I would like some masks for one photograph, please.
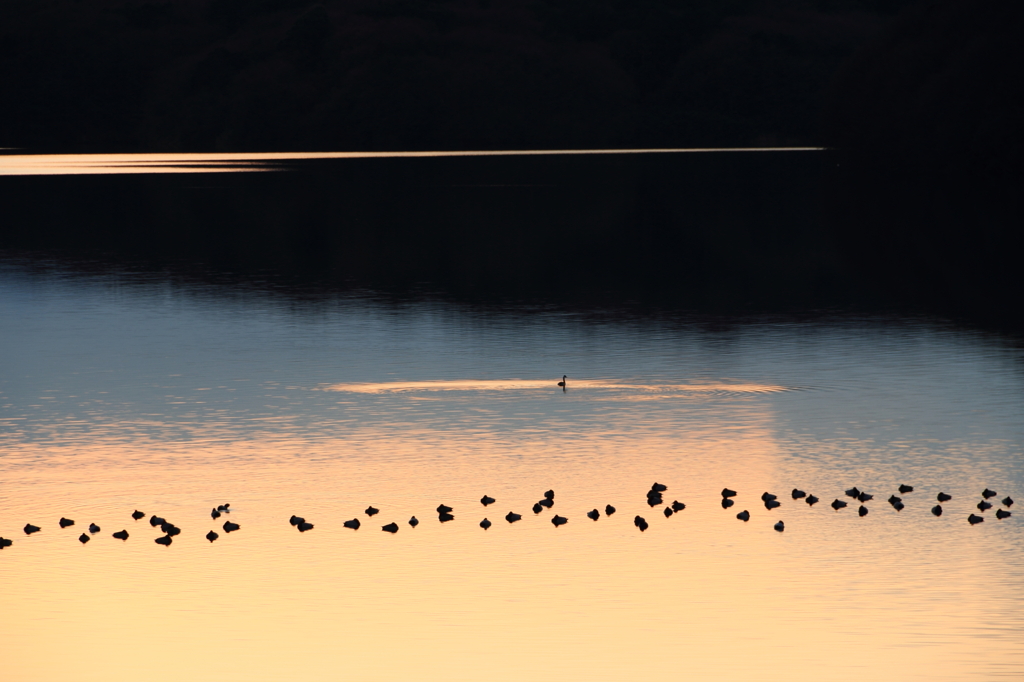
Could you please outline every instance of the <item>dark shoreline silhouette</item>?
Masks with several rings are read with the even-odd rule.
[[[297,172],[264,175],[0,178],[0,199],[5,207],[0,247],[8,255],[142,266],[220,281],[242,281],[328,292],[364,288],[387,292],[429,290],[459,300],[647,306],[712,314],[828,310],[940,314],[975,324],[1020,331],[1024,283],[1017,235],[1024,220],[1024,152],[1020,135],[1024,14],[1020,4],[992,0],[707,2],[585,3],[574,0],[451,0],[328,0],[320,4],[287,0],[186,0],[182,2],[18,0],[0,5],[0,82],[9,106],[0,107],[0,146],[61,151],[371,150],[826,145],[824,153],[647,158],[404,159],[304,164]]]

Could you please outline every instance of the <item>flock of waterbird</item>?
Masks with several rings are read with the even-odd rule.
[[[647,505],[652,508],[665,505],[661,513],[668,518],[686,509],[686,505],[678,500],[666,505],[663,494],[669,489],[663,484],[655,482],[647,493]],[[162,535],[153,540],[157,544],[169,547],[182,530],[161,516],[152,515],[148,521],[151,527],[160,529]],[[873,495],[854,487],[845,491],[845,495],[860,503],[858,515],[863,517],[870,513],[866,503],[874,499]],[[553,508],[555,495],[554,490],[548,490],[532,508],[535,516]],[[987,488],[981,494],[982,500],[975,506],[982,515],[995,506],[990,500],[999,494]],[[792,501],[802,500],[812,507],[821,500],[816,496],[795,488],[791,492]],[[1012,516],[1009,510],[1015,501],[1008,496],[998,502],[1004,507],[995,510],[995,517],[1001,521]],[[760,498],[768,512],[781,507],[782,503],[775,494],[764,492]],[[304,534],[315,526],[302,517],[292,514],[289,524]],[[442,504],[435,509],[441,524],[454,520],[453,507]],[[721,491],[721,507],[727,510],[735,504],[736,491],[726,488]],[[940,491],[937,496],[938,503],[929,510],[936,517],[943,515],[942,504],[952,499],[951,495]],[[77,539],[85,546],[102,528],[92,522],[88,527],[88,533],[82,533]],[[210,516],[214,520],[231,513],[230,504],[226,503],[211,509]],[[893,493],[887,501],[898,513],[906,507],[902,497]],[[643,516],[635,515],[634,524],[641,532],[648,530],[649,523]],[[227,519],[221,527],[228,534],[238,530],[242,526]],[[851,504],[837,497],[830,505],[836,513]],[[556,528],[569,522],[567,517],[556,514],[549,520]],[[345,528],[357,530],[363,525],[358,517],[342,523]],[[523,515],[510,511],[504,518],[510,525],[523,519]],[[398,523],[392,522],[381,526],[382,531],[394,534],[400,530]],[[966,521],[973,526],[984,521],[985,517],[971,512]],[[24,528],[24,533],[30,536],[41,531],[41,527],[29,523]],[[74,526],[76,521],[63,517],[57,522],[61,529]],[[485,494],[479,501],[485,508],[495,503],[496,499]],[[736,514],[737,519],[747,523],[752,516],[747,509]],[[899,495],[906,495],[914,491],[913,486],[903,484],[898,487]],[[601,512],[595,508],[584,515],[595,522],[601,517]],[[126,541],[130,533],[125,529],[112,534],[113,538]],[[221,536],[211,529],[205,536],[211,544]],[[364,512],[369,518],[377,515],[380,510],[370,505]],[[130,516],[137,522],[145,518],[145,512],[135,510]],[[494,524],[485,517],[478,525],[486,531]],[[604,509],[605,516],[616,514],[616,508],[609,503]],[[780,520],[773,526],[777,532],[785,531],[785,521]],[[0,537],[0,549],[11,546],[12,540]],[[413,529],[421,522],[414,516],[407,522]]]

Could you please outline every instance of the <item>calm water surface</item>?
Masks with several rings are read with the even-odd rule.
[[[1014,343],[925,321],[839,319],[825,322],[627,320],[540,310],[473,310],[436,303],[387,304],[369,297],[310,303],[264,293],[220,291],[159,281],[30,273],[10,262],[0,270],[0,534],[16,542],[0,553],[0,623],[5,681],[218,680],[633,680],[647,678],[737,680],[987,680],[1024,678],[1024,537],[1020,514],[970,527],[966,520],[986,486],[1024,502],[1024,357]],[[167,517],[184,530],[170,548],[155,546],[156,530],[129,517],[134,509]],[[242,530],[208,543],[209,508],[225,501]],[[854,484],[874,494],[866,518],[827,505]],[[656,480],[687,508],[670,519],[645,504],[645,493]],[[916,486],[899,514],[884,501],[901,482]],[[529,509],[549,487],[556,491],[554,509],[535,516]],[[823,499],[813,509],[788,497],[795,486]],[[929,512],[940,489],[954,496],[940,519]],[[735,508],[722,510],[718,493],[725,485],[739,491]],[[302,535],[288,524],[290,514],[303,515],[317,527]],[[584,513],[612,503],[619,513],[593,523]],[[768,513],[759,499],[764,490],[779,494],[783,507]],[[454,507],[455,521],[441,525],[433,510],[440,502]],[[86,546],[76,539],[92,521],[103,528]],[[644,534],[632,525],[637,513],[651,522]],[[357,516],[365,525],[354,533],[341,523]],[[20,529],[29,521],[44,529],[29,538]],[[525,516],[513,526],[502,519],[510,509]],[[570,520],[557,530],[548,520],[557,512]],[[378,530],[392,520],[402,527],[395,536]],[[132,537],[123,543],[109,536],[124,527]],[[477,500],[486,493],[498,501],[486,510]],[[566,393],[554,386],[563,373],[570,377]],[[76,526],[61,531],[59,517],[75,518]],[[371,519],[361,511],[371,504],[382,511]]]

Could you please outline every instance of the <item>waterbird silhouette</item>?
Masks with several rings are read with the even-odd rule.
[[[679,512],[685,510],[686,506],[684,503],[674,500],[671,506],[673,512]]]
[[[379,510],[373,507],[374,506],[369,506],[365,511],[366,514],[371,517],[379,513]]]
[[[777,496],[768,492],[764,492],[761,497],[762,501],[766,502],[774,500],[777,500]]]
[[[749,511],[745,510],[736,515],[736,518],[745,522],[749,521],[750,517]]]
[[[858,501],[862,503],[869,501],[873,499],[873,495],[871,495],[865,492],[861,492],[857,497]]]
[[[304,521],[297,525],[297,529],[301,532],[305,532],[314,529],[314,524]]]
[[[521,520],[522,516],[519,514],[514,513],[511,511],[505,516],[505,520],[510,524],[515,522]]]
[[[861,492],[858,488],[854,487],[853,488],[846,490],[845,493],[848,496],[852,498],[858,498]]]
[[[73,520],[62,517],[59,521],[59,524],[62,529],[76,524]]]
[[[295,516],[297,515],[292,515],[289,520],[290,525],[297,526],[305,521],[305,519],[301,517]]]
[[[439,516],[439,520],[442,524],[450,521],[454,519],[453,515],[449,513],[440,513]]]
[[[634,519],[634,525],[639,528],[642,532],[646,530],[649,526],[646,520],[642,516],[637,515]]]
[[[672,516],[674,512],[673,511],[670,507],[665,507],[664,512],[663,512],[666,518],[668,518]]]
[[[399,528],[397,523],[392,522],[386,525],[382,526],[382,530],[389,533],[394,534],[398,532]]]
[[[847,504],[846,502],[838,499],[835,499],[831,505],[832,508],[837,511],[842,508],[846,508]]]
[[[88,528],[89,532],[93,534],[100,532],[101,528],[97,525],[95,523],[91,523]]]
[[[408,522],[410,526],[414,528],[419,524],[419,520],[414,516],[412,516]]]
[[[567,376],[563,374],[562,381],[561,381],[556,384],[564,390],[567,386],[566,382]]]
[[[600,515],[599,511],[596,508],[586,513],[586,516],[594,521],[596,521],[599,519]]]
[[[661,493],[649,492],[647,498],[647,502],[651,507],[660,506],[663,502],[663,497]]]
[[[784,521],[780,520],[774,525],[774,529],[779,532],[783,532],[785,529]]]
[[[553,490],[549,489],[542,495],[545,499],[553,501],[555,494]]]
[[[34,533],[38,532],[42,529],[37,526],[31,524],[27,524],[23,529],[26,535],[30,535]]]
[[[81,543],[84,544],[88,543],[90,539],[91,539],[89,535],[83,533],[78,538]]]
[[[227,511],[227,506],[222,504],[223,505],[218,505],[216,509],[221,512]]]
[[[205,536],[208,541],[212,543],[219,538],[219,534],[212,530],[210,530]]]
[[[551,520],[551,521],[556,528],[567,523],[568,519],[559,515],[555,515]]]
[[[447,513],[451,513],[454,509],[441,503],[436,509],[437,513],[442,514]]]
[[[992,503],[982,500],[977,505],[978,510],[983,512],[989,509],[993,506]]]
[[[763,502],[767,510],[771,510],[781,506],[781,504],[778,500],[774,499],[770,499]]]
[[[866,516],[869,512],[868,508],[864,505],[860,505],[858,509],[858,513],[860,517],[862,517]]]
[[[813,506],[815,504],[819,501],[821,500],[812,494],[807,497],[805,501],[809,506]]]
[[[488,495],[484,495],[480,501],[482,505],[487,506],[494,503],[496,500]]]
[[[535,514],[539,514],[543,509],[542,505],[538,503],[535,503],[532,508],[532,510]]]
[[[914,487],[909,485],[901,484],[898,489],[901,494],[906,494],[914,491]]]
[[[721,505],[723,509],[727,509],[735,504],[734,500],[727,498],[722,498]]]
[[[1,537],[0,538],[0,549],[4,548],[9,547],[13,544],[12,540]]]
[[[221,516],[221,512],[219,511],[215,508],[214,507],[211,511],[211,518],[215,520],[219,518]]]
[[[1008,518],[1013,514],[1010,512],[1002,509],[998,509],[995,513],[996,518],[1000,520]]]
[[[223,528],[225,532],[230,533],[236,531],[240,529],[240,525],[230,521],[228,521],[223,524]]]
[[[806,497],[806,493],[804,491],[794,488],[791,493],[794,500],[799,499]]]
[[[905,506],[903,502],[902,501],[898,501],[892,505],[897,512],[898,512],[903,510]]]
[[[616,511],[615,507],[609,504],[610,505],[606,505],[605,509],[605,513],[608,517],[609,516],[613,515]]]
[[[737,492],[733,490],[727,488],[723,488],[721,492],[721,497],[726,498],[737,496]]]
[[[997,495],[997,492],[986,488],[982,493],[983,498],[987,500],[988,499]]]
[[[667,486],[656,482],[651,486],[651,491],[661,493],[667,491]]]
[[[939,492],[936,498],[938,502],[942,503],[951,500],[952,496],[943,492]]]
[[[932,514],[937,517],[942,515],[943,511],[943,508],[939,505],[935,505],[931,510]]]
[[[485,530],[486,530],[490,528],[492,524],[487,518],[485,518],[480,522],[479,526]]]
[[[149,520],[150,525],[154,527],[159,526],[167,522],[164,520],[166,519],[153,515]]]
[[[549,498],[544,498],[537,503],[549,509],[553,507],[553,499]]]
[[[145,513],[138,510],[135,510],[131,515],[133,519],[137,521],[138,520],[142,519],[145,515]]]
[[[128,539],[129,535],[126,530],[121,530],[123,531],[116,532],[112,534],[112,537],[125,541]]]
[[[1007,507],[1011,507],[1014,503],[1014,500],[1010,497],[1008,496],[1001,501],[1003,505]]]
[[[897,505],[895,504],[902,501],[901,498],[895,495],[891,495],[887,502],[894,506]]]
[[[173,540],[172,540],[171,536],[165,535],[154,540],[155,543],[165,546],[170,546]]]
[[[343,522],[344,527],[354,530],[358,530],[361,524],[358,518]]]
[[[972,513],[968,516],[968,521],[972,526],[980,523],[984,522],[984,517],[979,516]]]
[[[163,524],[161,524],[161,531],[170,536],[174,536],[180,534],[181,530],[172,524],[166,522]]]

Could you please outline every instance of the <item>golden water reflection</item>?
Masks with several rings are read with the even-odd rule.
[[[766,513],[757,496],[801,484],[827,500],[838,493],[828,481],[793,481],[771,432],[772,411],[760,405],[742,430],[714,426],[692,433],[659,433],[623,442],[610,433],[574,433],[555,443],[512,438],[454,441],[431,431],[369,431],[338,440],[270,439],[250,442],[128,445],[102,442],[75,448],[75,467],[16,470],[4,483],[4,535],[17,541],[0,559],[5,590],[1,597],[0,641],[5,642],[5,680],[430,680],[523,679],[624,680],[656,673],[687,679],[749,680],[755,676],[798,680],[911,679],[989,679],[1002,670],[1023,671],[1020,562],[1005,528],[971,529],[964,522],[968,500],[939,520],[930,516],[926,483],[901,515],[876,503],[869,519],[783,499],[783,508]],[[165,516],[185,530],[168,549],[152,543],[160,533],[128,516],[136,508]],[[202,536],[213,527],[207,509],[227,500],[243,529],[209,544]],[[669,520],[643,502],[654,479],[669,485],[666,500],[681,499],[688,508]],[[139,449],[164,450],[153,461],[203,461],[201,466],[143,465],[117,470],[105,463],[140,456]],[[529,508],[549,486],[556,491],[555,508],[535,517]],[[740,491],[736,507],[726,512],[718,504],[723,483]],[[104,529],[85,547],[73,539],[92,521]],[[301,535],[286,522],[291,514],[303,515],[317,527]],[[441,525],[432,510],[442,502],[455,508],[456,521]],[[619,511],[592,523],[583,513],[612,502]],[[12,528],[28,520],[44,527],[28,539]],[[365,525],[356,533],[342,527],[341,521],[359,516]],[[553,512],[566,515],[570,523],[556,530],[548,521]],[[631,521],[642,513],[652,526],[641,535]],[[392,520],[402,527],[394,537],[378,529]],[[108,537],[124,527],[132,535],[125,544]],[[511,526],[502,518],[511,509],[525,517]],[[77,525],[61,531],[55,522],[63,514]],[[478,501],[485,492],[499,501],[485,510]],[[745,507],[754,515],[746,525],[734,518]],[[371,520],[361,512],[370,503],[382,511]],[[485,515],[496,524],[486,532],[476,525]],[[788,523],[784,535],[770,527],[780,517]],[[404,523],[413,513],[423,522],[414,530]]]

